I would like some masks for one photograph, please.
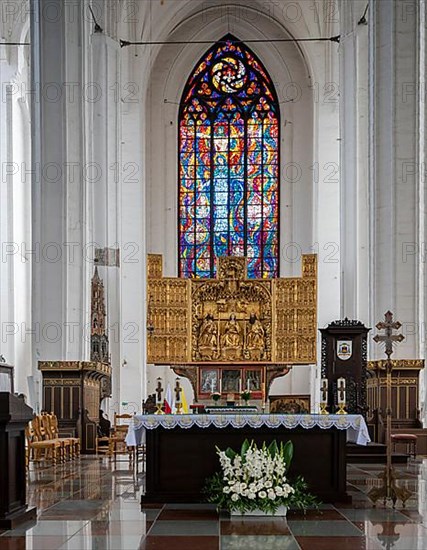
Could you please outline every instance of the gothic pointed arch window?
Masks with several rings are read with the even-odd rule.
[[[228,34],[208,50],[198,63],[186,84],[179,109],[179,273],[181,277],[214,277],[216,269],[215,258],[222,256],[248,256],[248,276],[252,278],[269,278],[278,276],[279,174],[279,107],[273,83],[262,63],[243,43]]]

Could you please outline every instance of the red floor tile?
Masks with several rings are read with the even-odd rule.
[[[56,550],[65,543],[68,537],[66,536],[51,536],[47,535],[45,536],[4,536],[0,537],[0,546],[1,550],[28,550],[29,548],[33,550]]]
[[[249,520],[241,520],[221,521],[221,535],[290,535],[290,531],[285,519],[270,520],[270,519],[265,520],[261,519],[253,519]]]
[[[379,550],[380,546],[365,537],[300,537],[296,537],[297,542],[302,550]]]
[[[143,542],[141,543],[140,550],[218,550],[220,549],[219,537],[201,536],[197,537],[177,536],[147,536]]]
[[[346,518],[336,510],[308,510],[304,513],[303,511],[289,511],[287,515],[287,519],[295,521],[306,520],[326,521],[327,520],[342,520]]]
[[[218,521],[218,513],[214,510],[204,510],[182,509],[166,509],[162,511],[156,521],[166,520],[173,521],[181,520],[186,521],[209,520]]]
[[[164,506],[164,504],[154,503],[143,503],[142,508],[142,510],[147,509],[162,509]]]

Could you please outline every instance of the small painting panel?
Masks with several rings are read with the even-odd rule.
[[[269,396],[270,402],[270,413],[283,414],[310,414],[310,395],[289,395],[285,396],[281,395]]]
[[[233,370],[222,370],[222,393],[235,393],[239,392],[239,382],[241,373],[240,370],[235,369]]]
[[[210,394],[214,392],[219,391],[219,387],[218,370],[214,369],[201,369],[200,378],[200,393],[208,393]]]
[[[262,388],[262,371],[259,369],[255,370],[245,370],[245,389],[254,392],[261,392]]]

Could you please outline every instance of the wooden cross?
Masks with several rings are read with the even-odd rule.
[[[328,384],[326,380],[323,380],[323,383],[321,388],[322,394],[322,402],[327,402],[327,401]]]
[[[161,378],[158,378],[157,381],[157,386],[155,390],[155,391],[157,395],[157,403],[161,403],[162,399],[162,394],[163,390]]]
[[[390,360],[390,357],[393,353],[393,345],[397,342],[403,341],[405,337],[401,334],[393,335],[393,330],[397,330],[401,327],[401,323],[398,321],[393,321],[393,312],[387,311],[384,316],[385,320],[382,322],[377,323],[376,328],[379,330],[384,330],[386,334],[382,335],[377,335],[372,339],[377,343],[381,342],[385,344],[385,353]]]
[[[177,404],[181,403],[181,398],[182,386],[181,388],[179,379],[176,379],[176,384],[174,389],[175,393],[175,403]]]

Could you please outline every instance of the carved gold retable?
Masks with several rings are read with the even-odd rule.
[[[285,374],[292,365],[312,364],[316,362],[317,318],[317,255],[302,255],[302,277],[267,279],[247,279],[246,258],[238,257],[223,257],[218,259],[217,279],[187,279],[163,277],[162,255],[148,255],[147,266],[147,343],[147,363],[169,365],[182,375],[189,377],[194,387],[197,376],[197,367],[201,365],[259,365],[266,369],[265,375],[267,384],[276,376],[270,375],[276,370],[279,375]]]

